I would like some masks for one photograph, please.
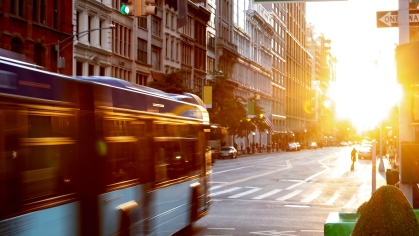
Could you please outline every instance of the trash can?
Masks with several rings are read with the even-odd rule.
[[[399,171],[393,170],[391,169],[387,169],[386,172],[386,181],[387,185],[395,185],[398,181],[399,183]]]

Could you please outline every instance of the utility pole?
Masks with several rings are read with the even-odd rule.
[[[105,29],[114,29],[115,27],[116,26],[112,24],[111,23],[109,27],[102,28],[98,28],[85,31],[72,35],[61,41],[59,39],[55,46],[57,53],[57,73],[59,73],[59,69],[64,68],[65,68],[65,60],[64,58],[60,58],[60,51],[61,51],[79,38],[80,38],[89,34],[93,31]],[[65,42],[70,39],[75,37],[76,36],[78,37],[62,47],[60,47],[60,44]]]
[[[409,84],[402,84],[403,96],[399,103],[399,147],[402,147],[401,142],[407,142],[414,141],[415,137],[414,130],[410,127],[411,119],[410,115],[411,103],[412,91]],[[409,0],[399,0],[398,18],[399,36],[399,45],[410,43],[410,37],[409,14]],[[410,203],[413,206],[413,193],[411,184],[400,183],[400,188]],[[398,154],[400,158],[404,158],[401,155],[401,148],[398,149]],[[403,171],[401,168],[399,180],[401,178],[401,172]]]

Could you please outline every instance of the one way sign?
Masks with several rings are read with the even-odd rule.
[[[398,11],[379,11],[381,12],[376,12],[377,16],[376,21],[377,19],[377,28],[394,27],[398,27]],[[419,10],[415,9],[413,10],[409,10],[409,25],[412,26],[419,26]]]

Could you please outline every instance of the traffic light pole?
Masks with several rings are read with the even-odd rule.
[[[401,142],[407,142],[414,141],[415,137],[414,130],[410,127],[411,119],[410,113],[412,92],[409,84],[402,84],[403,92],[403,96],[399,103],[399,143],[398,154],[401,159],[404,158],[401,154]],[[399,0],[398,18],[399,36],[399,45],[410,43],[410,37],[409,14],[409,0]],[[411,205],[413,205],[413,196],[412,185],[404,183],[400,183],[399,186]],[[404,170],[400,168],[400,175],[399,179],[401,179],[401,174]]]
[[[78,39],[72,39],[74,40],[70,42],[61,48],[60,49],[60,44],[65,42],[70,39],[75,37],[80,38],[89,34],[93,31],[105,29],[114,29],[115,27],[115,25],[111,24],[109,27],[99,28],[89,30],[85,31],[72,35],[65,39],[61,41],[59,39],[56,45],[57,57],[57,73],[59,73],[59,69],[62,68],[64,68],[64,65],[65,61],[64,61],[60,63],[60,51],[61,51],[72,43]],[[84,35],[81,35],[82,34]],[[63,65],[60,65],[61,64]]]

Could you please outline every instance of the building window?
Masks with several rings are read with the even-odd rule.
[[[145,17],[137,17],[138,21],[138,27],[142,28],[147,29],[147,18]]]
[[[32,0],[32,20],[39,23],[44,24],[45,24],[45,0]],[[54,8],[57,8],[57,6],[55,5],[57,1],[54,1]],[[16,2],[16,0],[12,0],[12,2]],[[58,14],[58,13],[59,12],[55,13]],[[55,14],[54,16],[56,16]],[[54,28],[56,28],[55,26]]]
[[[158,70],[159,72],[160,68],[161,62],[160,56],[161,58],[161,49],[156,47],[152,46],[152,69],[154,70]]]
[[[147,86],[147,81],[148,75],[137,73],[136,76],[136,84]]]
[[[24,50],[22,41],[18,38],[17,39],[16,37],[11,40],[11,51],[21,54],[24,54]]]
[[[152,34],[156,36],[161,37],[161,19],[157,17],[153,16],[152,17]]]
[[[143,63],[147,63],[147,41],[143,40],[139,38],[138,37],[137,50],[137,60]]]
[[[208,57],[207,58],[207,65],[206,72],[209,73],[213,73],[215,63],[214,60],[215,62],[214,58]]]
[[[11,0],[10,3],[10,13],[18,16],[23,17],[24,9],[24,0]]]
[[[102,34],[105,33],[101,30],[99,30],[99,46],[102,47]],[[100,28],[104,28],[105,26],[105,22],[101,20],[99,24],[100,24],[99,26]]]
[[[94,65],[90,64],[88,66],[88,76],[94,76]]]
[[[40,66],[45,67],[45,50],[43,46],[42,45],[37,43],[34,47],[34,60],[35,64],[36,64]]]
[[[100,71],[99,76],[105,76],[105,68],[104,67],[100,67],[100,69],[99,73]]]
[[[53,28],[57,29],[58,27],[58,2],[60,1],[53,1],[53,14],[52,12],[53,16]]]
[[[83,63],[79,61],[76,61],[76,76],[82,76],[83,74]]]
[[[88,43],[92,42],[91,41],[90,39],[92,39],[90,37],[91,33],[90,35],[91,25],[91,16],[88,16],[88,23],[87,21],[88,25],[88,29],[86,30],[88,30],[87,35],[88,39]]]
[[[207,37],[207,49],[214,52],[215,50],[215,36],[211,33],[208,32]]]

